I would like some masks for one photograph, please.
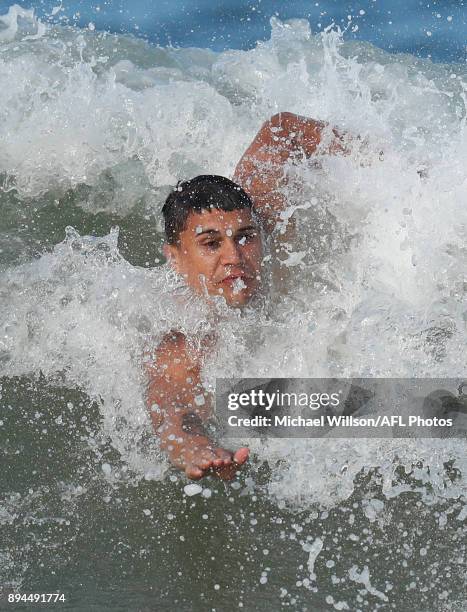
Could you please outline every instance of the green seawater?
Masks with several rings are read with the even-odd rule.
[[[456,519],[462,504],[450,501],[432,505],[421,502],[418,493],[404,493],[384,502],[384,509],[372,523],[363,512],[367,500],[381,499],[381,482],[376,472],[361,473],[350,499],[327,512],[314,507],[298,512],[271,501],[263,489],[276,465],[247,470],[234,485],[210,479],[203,481],[203,493],[189,497],[184,494],[185,480],[174,472],[162,482],[147,481],[129,471],[101,430],[99,407],[79,391],[52,385],[45,380],[15,377],[1,380],[2,391],[0,445],[2,469],[0,474],[1,568],[2,592],[1,609],[39,609],[27,604],[7,607],[7,593],[61,592],[66,596],[66,603],[40,605],[40,609],[86,610],[135,610],[228,611],[236,609],[265,611],[285,609],[310,611],[336,609],[417,611],[458,610],[465,593],[465,525]],[[370,587],[348,578],[353,566],[370,571]],[[309,550],[318,539],[323,543],[312,568],[315,578],[310,580]],[[457,477],[454,469],[450,475],[453,484]]]
[[[38,257],[65,239],[65,227],[72,226],[80,235],[106,236],[112,227],[119,226],[119,251],[128,261],[137,266],[151,267],[164,260],[161,252],[162,234],[154,216],[148,214],[144,201],[137,202],[123,217],[112,212],[115,203],[112,193],[112,179],[108,176],[106,190],[93,188],[83,184],[66,192],[49,192],[38,198],[20,198],[14,189],[7,192],[0,192],[0,270]],[[97,201],[103,209],[99,212],[87,212],[85,207]]]

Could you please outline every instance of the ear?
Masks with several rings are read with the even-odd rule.
[[[176,245],[164,244],[163,249],[163,253],[171,267],[178,273],[180,273],[179,258],[179,253]]]

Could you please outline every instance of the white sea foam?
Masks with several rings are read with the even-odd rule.
[[[405,56],[392,56],[365,43],[344,43],[336,30],[313,36],[306,21],[272,22],[272,38],[249,51],[212,52],[200,49],[160,49],[133,39],[88,31],[49,29],[33,40],[14,26],[14,19],[33,20],[32,14],[9,11],[0,60],[0,169],[22,198],[85,184],[105,189],[104,173],[114,173],[120,197],[106,201],[112,212],[124,215],[148,189],[154,196],[145,200],[146,213],[159,216],[159,189],[202,172],[231,175],[236,163],[261,124],[271,114],[284,109],[325,120],[360,138],[349,141],[352,152],[348,157],[320,157],[320,169],[306,162],[292,170],[302,185],[299,199],[291,193],[291,204],[298,207],[299,244],[290,247],[289,268],[294,273],[295,293],[281,297],[272,318],[251,314],[240,319],[235,312],[222,325],[219,351],[203,373],[209,386],[217,374],[261,376],[465,376],[467,253],[465,246],[467,219],[466,67],[439,65]],[[65,241],[40,259],[9,270],[2,276],[1,347],[4,373],[9,375],[42,371],[48,377],[60,370],[66,381],[103,400],[104,426],[129,463],[149,478],[164,476],[165,464],[146,454],[137,443],[149,426],[143,398],[142,352],[149,337],[154,343],[169,329],[209,329],[204,308],[194,301],[188,309],[174,278],[164,269],[148,271],[132,267],[118,254],[115,233],[103,239],[82,238],[70,230]],[[251,442],[260,460],[279,461],[268,488],[272,497],[299,507],[315,501],[330,506],[351,495],[355,476],[364,469],[379,468],[387,497],[407,489],[392,481],[397,463],[434,488],[422,496],[459,497],[465,490],[467,469],[463,441],[401,441],[284,440],[264,445]],[[451,458],[464,477],[448,487],[443,464]],[[132,172],[139,172],[138,184],[126,190]],[[97,212],[103,205],[96,197],[87,207]]]
[[[0,15],[0,23],[2,27],[0,30],[0,43],[7,42],[11,42],[19,39],[25,41],[39,39],[46,33],[46,27],[44,23],[34,15],[34,9],[25,9],[17,5],[11,5],[6,14]]]

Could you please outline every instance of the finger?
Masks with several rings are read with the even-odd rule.
[[[194,465],[200,469],[204,471],[212,467],[214,462],[210,459],[205,458],[207,459],[199,458],[201,459],[197,459]]]
[[[240,464],[236,462],[232,462],[228,465],[225,465],[219,468],[215,468],[215,475],[223,480],[232,480],[236,476],[238,472],[241,468]]]
[[[187,477],[194,480],[198,480],[204,476],[204,471],[197,466],[192,464],[187,464],[185,468],[185,473]]]
[[[248,459],[250,450],[246,447],[242,447],[235,452],[233,459],[236,464],[241,465],[245,463]]]
[[[229,465],[232,463],[233,459],[233,454],[232,452],[225,449],[219,447],[219,448],[216,449],[217,458],[219,461],[217,465],[220,467],[224,465]]]
[[[217,458],[217,456],[214,449],[206,448],[202,452],[196,453],[191,463],[199,467],[204,470],[208,469],[214,465],[214,462]]]

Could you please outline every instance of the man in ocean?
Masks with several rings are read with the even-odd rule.
[[[261,228],[272,234],[287,203],[283,191],[287,181],[286,165],[312,156],[316,153],[346,153],[342,137],[324,123],[286,112],[275,115],[265,122],[237,165],[232,181],[224,177],[204,175],[179,184],[168,197],[163,208],[166,238],[165,253],[171,266],[194,292],[207,300],[221,296],[229,307],[244,308],[261,290],[261,271],[263,256]],[[245,446],[233,452],[217,446],[205,429],[204,423],[211,415],[211,406],[200,378],[204,356],[214,341],[211,337],[204,339],[201,349],[195,349],[183,334],[175,330],[166,335],[146,364],[149,381],[147,399],[155,431],[172,464],[185,472],[188,478],[199,479],[206,475],[215,475],[223,479],[231,479],[248,459],[249,451]]]

